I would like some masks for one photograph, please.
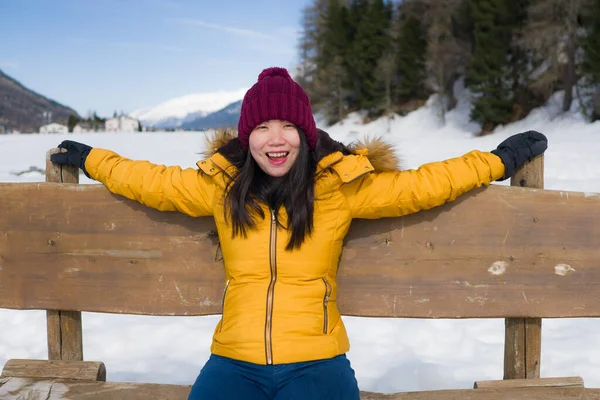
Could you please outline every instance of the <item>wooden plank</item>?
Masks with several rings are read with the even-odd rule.
[[[518,318],[505,320],[505,345],[504,368],[504,379],[535,378],[540,378],[541,346],[541,332],[542,322],[541,318]],[[543,189],[544,185],[544,156],[542,154],[520,168],[515,173],[510,182],[511,186],[525,187],[539,189]]]
[[[62,360],[83,361],[83,338],[81,312],[77,311],[69,311],[47,310],[47,330],[48,360]]]
[[[499,380],[477,381],[473,384],[475,389],[490,389],[495,388],[499,389],[506,388],[543,387],[577,387],[584,388],[584,380],[580,377],[557,377],[555,378],[542,378],[520,379]]]
[[[54,165],[50,160],[50,156],[57,153],[64,152],[64,149],[53,148],[48,151],[46,155],[46,170],[45,174],[46,178],[46,182],[67,183],[79,183],[79,168],[68,166]]]
[[[106,370],[105,366],[102,362],[84,361],[40,360],[18,359],[12,359],[7,361],[3,369],[1,376],[6,377],[15,377],[34,378],[57,379],[81,380],[94,381],[106,381]]]
[[[525,368],[525,378],[540,378],[541,360],[542,332],[542,318],[524,318],[525,332],[525,345],[524,350],[525,358],[524,362]]]
[[[62,343],[61,352],[61,360],[83,361],[83,345],[82,322],[81,311],[74,311],[60,310],[61,326],[61,339]]]
[[[44,400],[48,399],[55,400],[179,400],[187,400],[191,386],[127,383],[114,383],[61,380],[42,380],[23,378],[11,378],[0,387],[0,399],[7,400]]]
[[[509,187],[493,185],[467,194],[451,204],[401,218],[354,221],[345,243],[340,267],[338,304],[343,314],[380,317],[452,318],[499,317],[600,317],[600,296],[596,296],[600,273],[600,195]],[[158,315],[196,315],[219,314],[221,306],[223,274],[222,262],[216,257],[218,240],[212,218],[191,218],[179,213],[160,212],[111,194],[102,185],[78,185],[31,183],[0,183],[0,307],[22,309],[53,309]]]
[[[27,399],[34,400],[42,399],[63,400],[136,400],[140,399],[149,400],[186,400],[190,390],[190,386],[152,384],[136,383],[114,383],[59,380],[37,380],[22,378],[11,378],[2,385],[0,379],[0,398],[7,400]],[[445,390],[386,394],[367,392],[361,392],[361,400],[501,400],[516,399],[539,400],[600,400],[600,389],[539,387],[535,388]]]
[[[81,312],[75,311],[47,310],[47,330],[48,356],[49,360],[83,360],[83,346]],[[46,157],[46,182],[61,183],[79,183],[79,168],[68,166],[55,165],[50,162],[50,156],[64,150],[55,148],[48,151]],[[47,245],[52,245],[51,239]]]
[[[522,379],[526,378],[525,373],[525,357],[524,353],[525,347],[525,323],[523,318],[507,318],[505,321],[505,336],[504,359],[504,379]]]
[[[570,388],[545,388],[492,389],[444,390],[415,392],[391,394],[369,393],[361,392],[361,400],[595,400],[600,399],[600,389]]]
[[[47,319],[47,336],[48,358],[50,360],[61,360],[62,346],[61,324],[60,323],[61,318],[60,311],[56,310],[46,310]]]

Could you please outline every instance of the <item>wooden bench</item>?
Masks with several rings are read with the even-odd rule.
[[[362,392],[362,399],[600,399],[600,389],[585,388],[580,377],[540,378],[541,318],[600,317],[600,251],[600,195],[543,190],[543,158],[539,157],[516,174],[511,183],[517,186],[533,186],[539,189],[494,185],[474,191],[445,206],[401,218],[354,222],[345,244],[339,271],[339,308],[344,316],[411,318],[506,318],[504,381],[475,382],[473,389],[384,394]],[[191,218],[179,213],[159,212],[109,193],[102,185],[77,185],[79,171],[47,164],[47,183],[0,183],[0,308],[47,310],[48,360],[8,360],[0,378],[0,399],[186,399],[190,386],[107,382],[102,362],[83,361],[81,311],[125,314],[202,316],[221,313],[223,270],[213,218]]]

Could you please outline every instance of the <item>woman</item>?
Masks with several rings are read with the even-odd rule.
[[[226,277],[223,299],[223,315],[215,329],[210,357],[192,388],[190,399],[359,399],[359,392],[352,368],[345,355],[349,348],[348,338],[336,304],[337,293],[336,276],[343,240],[353,218],[376,218],[400,216],[441,205],[474,188],[511,176],[516,168],[547,149],[547,138],[535,131],[512,136],[491,153],[474,151],[458,158],[425,165],[416,170],[376,170],[368,158],[368,149],[353,150],[331,139],[325,132],[316,129],[308,96],[283,68],[268,68],[260,74],[257,82],[244,96],[238,127],[238,136],[216,146],[214,155],[198,164],[199,169],[182,169],[129,160],[112,152],[69,141],[60,144],[67,152],[51,156],[54,163],[79,166],[90,177],[103,183],[112,192],[164,211],[180,211],[192,216],[213,216],[216,222],[225,264]]]

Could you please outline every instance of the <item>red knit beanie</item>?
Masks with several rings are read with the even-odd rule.
[[[277,67],[264,69],[260,74],[257,82],[248,90],[243,99],[238,127],[238,136],[244,151],[248,150],[250,133],[261,123],[270,120],[285,120],[294,124],[304,132],[310,149],[315,149],[317,142],[317,134],[315,121],[312,113],[310,101],[307,95],[300,85],[293,80],[286,69]]]

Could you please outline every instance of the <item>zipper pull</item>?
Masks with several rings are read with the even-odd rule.
[[[230,280],[227,280],[225,286],[223,290],[224,294],[226,292],[228,287],[230,283]]]

